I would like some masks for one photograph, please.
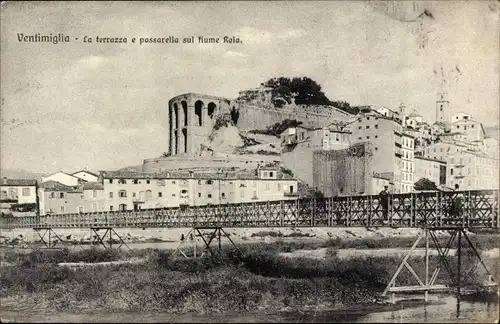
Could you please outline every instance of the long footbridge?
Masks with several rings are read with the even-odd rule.
[[[370,195],[337,197],[317,199],[301,199],[260,202],[152,209],[129,211],[98,212],[36,216],[4,217],[0,218],[0,229],[26,228],[81,228],[108,227],[112,228],[203,227],[217,226],[222,227],[361,227],[384,226],[409,227],[439,227],[457,225],[468,228],[499,228],[498,200],[499,196],[498,190],[477,190],[473,191],[426,192],[391,195],[388,202],[387,218],[378,196]]]

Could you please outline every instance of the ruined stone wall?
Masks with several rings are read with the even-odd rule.
[[[173,155],[188,154],[194,154],[198,153],[202,144],[206,144],[208,137],[211,133],[217,117],[219,114],[229,113],[234,104],[231,100],[224,98],[200,94],[190,93],[177,96],[169,100],[167,118],[168,152]]]
[[[295,177],[309,186],[313,186],[313,153],[316,148],[312,147],[310,141],[299,143],[293,147],[288,148],[283,151],[281,155],[282,162],[284,166],[292,171]]]
[[[313,186],[320,191],[327,197],[331,197],[339,195],[349,195],[372,194],[373,176],[373,157],[371,144],[367,143],[360,143],[354,145],[347,149],[343,150],[317,151],[313,152]]]
[[[259,164],[261,165],[272,162],[280,162],[280,156],[251,155],[236,156],[232,156],[227,158],[219,157],[182,156],[172,156],[164,158],[147,159],[143,161],[142,172],[158,172],[170,170],[187,169],[195,170],[202,169],[235,168],[252,170],[256,169]]]
[[[312,105],[307,106],[303,105],[289,105],[279,108],[266,107],[240,102],[238,104],[240,115],[237,126],[241,131],[258,130],[264,129],[268,126],[280,122],[285,119],[294,119],[303,122],[303,126],[316,127],[320,127],[328,125],[331,122],[340,120],[345,121],[351,121],[353,117],[352,115],[328,106]]]

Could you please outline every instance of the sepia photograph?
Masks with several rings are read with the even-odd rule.
[[[500,2],[496,1],[308,1],[5,1],[0,2],[0,323],[28,322],[97,323],[495,323],[499,322],[500,240],[499,192],[500,188]]]

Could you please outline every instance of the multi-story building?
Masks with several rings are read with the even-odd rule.
[[[400,192],[404,193],[413,192],[413,185],[415,181],[414,176],[414,137],[408,134],[404,131],[402,135],[402,143],[401,150],[402,154],[401,159],[401,185]]]
[[[461,143],[449,141],[444,142],[438,142],[430,145],[429,147],[425,148],[424,157],[425,157],[442,161],[446,161],[447,156],[454,153],[458,152],[467,151],[467,145]]]
[[[322,150],[343,149],[349,147],[350,143],[350,133],[344,126],[336,125],[332,125],[328,126],[314,128],[302,126],[293,127],[287,129],[280,135],[282,146],[294,145],[298,143],[302,143],[306,142],[310,143],[309,147],[313,150]]]
[[[3,214],[11,214],[15,216],[30,215],[35,215],[37,208],[37,188],[38,184],[36,180],[18,179],[8,179],[4,177],[0,183],[1,196],[0,199],[0,212]]]
[[[498,140],[494,138],[490,137],[484,139],[483,144],[482,150],[488,157],[496,159],[499,159],[499,150],[500,144]]]
[[[201,205],[266,201],[293,199],[297,196],[298,183],[296,179],[283,173],[278,168],[260,168],[256,171],[200,172],[174,172],[152,173],[113,171],[100,171],[100,179],[103,183],[107,210],[131,210],[170,207],[177,207],[183,205],[197,206]]]
[[[373,172],[380,174],[393,174],[391,180],[394,184],[394,189],[395,193],[401,192],[402,187],[403,147],[403,128],[400,122],[397,118],[389,118],[378,113],[372,112],[361,117],[355,122],[350,125],[351,134],[351,142],[353,144],[367,141],[371,142],[373,146]],[[411,156],[414,156],[413,148],[409,146],[403,150],[411,152]]]
[[[446,163],[447,162],[424,157],[416,156],[414,160],[414,168],[415,166],[414,178],[415,182],[423,178],[425,178],[435,183],[437,187],[446,185]]]
[[[454,115],[454,119],[452,116],[452,121],[450,124],[450,129],[454,134],[453,139],[458,141],[467,142],[482,142],[485,137],[485,132],[482,123],[476,121],[472,119],[470,115],[465,114],[461,113],[461,114]]]
[[[4,177],[0,183],[1,193],[1,200],[7,200],[14,201],[18,204],[32,204],[37,202],[37,194],[36,190],[37,186],[37,180],[17,179],[9,179]]]
[[[96,182],[87,182],[73,186],[67,186],[55,181],[48,181],[41,184],[39,189],[40,205],[40,215],[53,214],[81,213],[88,212],[99,212],[104,211],[104,195],[103,184]]]
[[[448,171],[446,179],[447,186],[451,188],[457,188],[457,184],[460,190],[489,189],[499,189],[498,179],[499,181],[499,160],[490,158],[483,154],[475,152],[465,151],[459,151],[449,155],[446,157]]]
[[[338,124],[331,124],[328,126],[315,128],[302,126],[302,125],[285,130],[280,136],[282,145],[282,151],[281,158],[284,165],[293,171],[295,175],[305,183],[311,186],[313,185],[313,172],[312,168],[314,151],[321,150],[338,150],[348,148],[350,144],[350,132],[343,122]]]

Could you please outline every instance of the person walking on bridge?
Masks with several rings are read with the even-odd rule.
[[[389,196],[388,185],[385,185],[383,190],[379,193],[379,203],[381,204],[383,212],[383,222],[387,224],[388,218],[389,200]]]

